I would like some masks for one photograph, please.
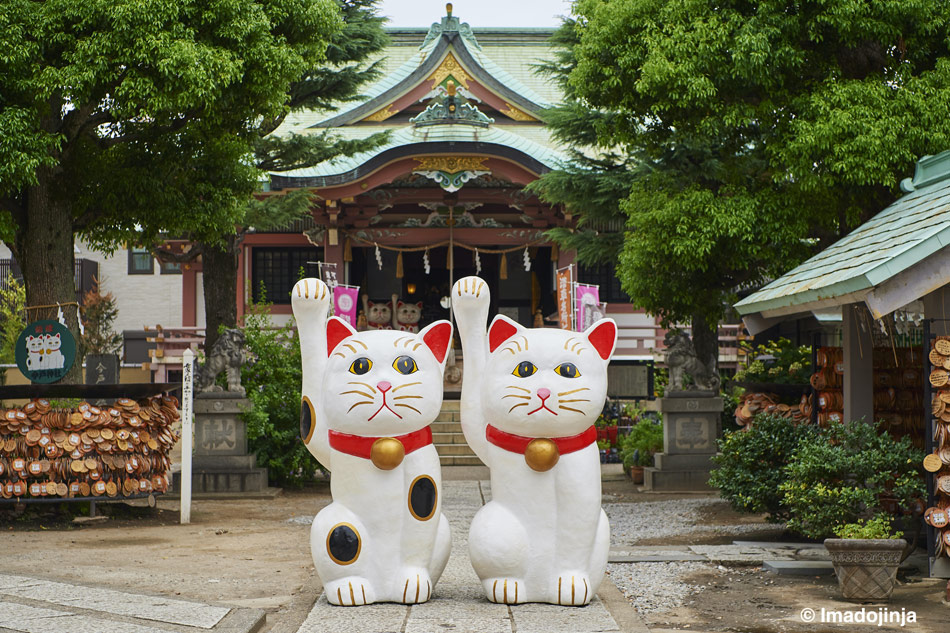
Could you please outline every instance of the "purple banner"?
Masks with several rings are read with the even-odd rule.
[[[603,317],[599,304],[599,286],[592,286],[577,284],[575,288],[576,304],[576,331],[583,332],[595,322]]]
[[[334,315],[345,320],[352,326],[356,327],[359,288],[338,285],[333,288],[334,308]]]

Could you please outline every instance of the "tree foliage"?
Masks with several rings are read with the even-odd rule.
[[[71,301],[74,234],[81,234],[86,242],[109,251],[123,241],[148,242],[170,228],[217,241],[229,230],[258,182],[258,172],[248,160],[260,121],[283,117],[290,84],[325,60],[328,44],[341,27],[338,6],[331,0],[89,0],[84,2],[11,0],[0,6],[0,225],[23,272],[30,306]],[[66,315],[70,328],[76,330],[75,315]]]
[[[578,0],[560,42],[571,50],[553,66],[568,78],[565,107],[579,113],[569,119],[577,126],[583,106],[594,113],[585,134],[566,127],[570,142],[621,156],[631,185],[618,205],[628,221],[618,268],[624,289],[638,305],[670,322],[697,319],[715,325],[737,292],[781,273],[868,218],[896,198],[898,181],[911,173],[915,159],[950,146],[950,6],[925,0],[884,0],[880,2],[697,2],[693,0]],[[583,198],[573,200],[555,187],[571,170],[544,177],[540,189],[584,217],[588,210]],[[604,174],[590,171],[603,184]]]

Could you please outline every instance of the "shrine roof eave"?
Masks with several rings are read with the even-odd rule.
[[[517,90],[498,79],[479,62],[468,49],[464,38],[457,32],[444,32],[433,49],[427,55],[423,62],[414,68],[409,62],[396,70],[394,74],[382,80],[392,85],[378,94],[346,111],[311,126],[313,128],[328,128],[345,126],[362,120],[392,103],[399,97],[427,79],[436,70],[450,46],[458,59],[475,80],[516,107],[538,118],[541,112],[550,106],[532,93],[530,98],[522,93],[530,92],[527,88],[519,85]],[[495,73],[504,72],[497,69]]]
[[[277,173],[271,173],[270,189],[274,191],[296,188],[312,188],[317,189],[341,186],[358,181],[372,174],[392,162],[415,156],[428,156],[441,154],[462,155],[477,155],[500,158],[516,163],[532,173],[540,175],[551,171],[552,167],[524,151],[502,144],[477,141],[464,142],[452,141],[422,142],[398,145],[375,154],[354,168],[337,174],[319,175],[301,175],[293,176]]]

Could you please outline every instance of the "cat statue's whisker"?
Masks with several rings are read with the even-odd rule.
[[[587,387],[583,387],[571,390],[557,393],[557,396],[560,397],[567,395],[568,395],[582,391],[591,390]]]
[[[357,390],[352,390],[348,391],[342,392],[338,395],[346,395],[355,394],[360,395],[367,398],[373,399],[373,395]]]
[[[410,405],[402,403],[395,403],[394,406],[397,407],[402,407],[410,409],[417,413],[421,415],[421,411],[418,409]]]
[[[522,402],[524,403],[519,403],[514,405],[508,412],[510,413],[515,409],[521,406],[528,406],[529,402]]]
[[[527,395],[515,394],[510,394],[502,397],[502,399],[509,398],[519,398],[523,399],[530,400],[531,396]]]
[[[575,399],[567,399],[559,400],[559,403],[564,403],[585,402],[590,402],[590,399],[577,398]]]
[[[378,393],[377,392],[376,388],[369,384],[364,382],[354,381],[350,381],[345,384],[363,386],[367,388],[374,394]]]
[[[402,395],[398,396],[394,396],[393,400],[409,399],[423,399],[424,397],[425,396],[417,395]]]
[[[404,384],[397,386],[392,389],[392,392],[395,392],[406,387],[418,385],[421,385],[422,383],[417,381],[417,382],[404,383]]]
[[[506,385],[505,388],[508,389],[518,389],[530,394],[531,390],[519,386],[513,385]]]
[[[351,411],[356,407],[360,405],[370,404],[374,404],[374,402],[370,401],[365,401],[361,402],[358,402],[352,405],[347,411],[348,414]]]
[[[564,410],[570,411],[582,414],[582,416],[585,412],[575,408],[564,406],[559,405],[558,408]]]

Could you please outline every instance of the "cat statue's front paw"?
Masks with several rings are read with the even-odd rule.
[[[593,596],[590,590],[590,582],[586,574],[574,573],[567,573],[560,576],[557,581],[557,604],[565,606],[583,606],[589,603]]]
[[[329,309],[332,294],[324,281],[314,278],[307,278],[297,281],[291,292],[291,300],[294,313],[314,313],[321,309],[325,312]]]
[[[351,576],[326,583],[324,588],[328,602],[336,606],[361,606],[375,602],[375,594],[367,579],[357,576]]]
[[[526,603],[526,598],[525,585],[523,580],[512,578],[491,578],[483,581],[483,587],[485,590],[488,600],[494,603],[512,605]]]
[[[482,279],[476,276],[469,276],[456,281],[451,292],[451,296],[453,303],[453,308],[456,313],[488,306],[490,302],[490,293],[486,282]]]
[[[402,598],[400,602],[404,604],[418,604],[426,602],[430,599],[432,591],[432,583],[429,573],[423,569],[413,570],[403,571],[404,581],[402,585]]]

